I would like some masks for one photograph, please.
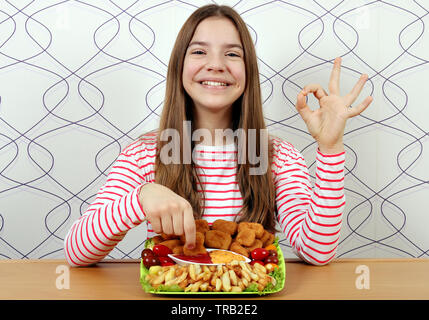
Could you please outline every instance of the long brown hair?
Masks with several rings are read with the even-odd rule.
[[[276,216],[275,193],[271,170],[272,156],[272,148],[269,143],[268,155],[261,155],[260,129],[266,129],[262,109],[262,102],[256,53],[252,39],[245,23],[237,12],[230,7],[211,4],[197,9],[187,20],[179,32],[170,58],[167,75],[165,99],[160,121],[159,132],[172,128],[176,129],[183,141],[189,141],[192,149],[195,143],[191,141],[192,132],[187,132],[183,128],[183,121],[193,121],[192,107],[193,103],[191,99],[184,89],[182,79],[183,68],[185,55],[189,44],[199,23],[209,17],[221,17],[228,18],[235,26],[240,36],[243,47],[246,77],[246,84],[243,94],[232,106],[233,131],[240,127],[247,137],[248,129],[256,129],[256,151],[259,156],[267,156],[268,168],[264,174],[256,175],[249,175],[250,166],[249,161],[237,164],[237,180],[243,199],[243,204],[239,221],[260,222],[268,231],[275,232]],[[161,161],[160,152],[169,141],[162,141],[159,134],[157,140],[157,150],[155,162],[155,182],[166,186],[176,193],[189,201],[193,208],[195,218],[199,219],[203,216],[202,199],[201,193],[197,191],[197,184],[200,182],[193,163],[184,163],[184,152],[190,152],[190,150],[184,150],[184,143],[180,147],[180,164],[165,164]],[[248,159],[248,147],[242,154]]]

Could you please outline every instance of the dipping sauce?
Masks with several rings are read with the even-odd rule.
[[[209,254],[202,254],[194,256],[189,256],[178,254],[176,254],[172,255],[176,258],[193,263],[202,264],[211,264],[213,263],[211,258]]]
[[[225,264],[235,260],[240,261],[245,261],[246,259],[242,255],[236,254],[230,251],[218,250],[214,250],[209,253],[210,257],[214,264]]]

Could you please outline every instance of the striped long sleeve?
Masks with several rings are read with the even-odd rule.
[[[334,155],[325,155],[317,150],[314,188],[312,187],[309,173],[303,157],[294,147],[284,142],[277,146],[277,157],[275,163],[275,181],[278,218],[281,228],[296,255],[309,263],[316,265],[323,265],[329,263],[335,256],[339,240],[342,221],[342,216],[345,206],[344,183],[344,172],[345,152]]]
[[[101,188],[93,202],[86,211],[72,226],[64,240],[64,249],[66,258],[69,264],[73,266],[83,266],[95,263],[106,257],[119,241],[121,241],[130,229],[140,224],[145,219],[145,215],[138,197],[141,186],[147,183],[147,177],[135,158],[135,150],[138,149],[140,154],[142,153],[140,144],[135,144],[130,146],[120,154],[108,175],[105,185]]]
[[[272,167],[273,178],[276,190],[276,201],[278,212],[278,221],[295,254],[309,263],[319,265],[328,263],[334,258],[339,239],[343,211],[345,203],[343,186],[344,182],[343,170],[345,154],[333,155],[324,155],[318,151],[317,156],[316,181],[313,189],[309,173],[303,157],[293,146],[282,140],[274,140],[275,152]],[[67,261],[73,266],[84,266],[94,264],[107,256],[130,229],[142,223],[147,223],[148,238],[156,235],[149,221],[143,222],[146,217],[138,195],[141,187],[147,183],[154,183],[155,177],[156,133],[151,133],[128,146],[119,156],[107,177],[106,182],[97,195],[95,199],[80,218],[74,222],[64,240],[64,250]],[[234,220],[242,207],[243,201],[237,180],[237,147],[233,144],[221,147],[211,146],[196,146],[194,151],[197,172],[201,183],[197,186],[198,192],[204,192],[204,214],[202,218],[207,220],[210,225],[217,219]]]

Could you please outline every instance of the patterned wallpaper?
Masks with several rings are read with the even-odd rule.
[[[0,258],[20,259],[63,258],[63,239],[71,225],[85,210],[105,180],[107,172],[122,148],[145,131],[156,128],[162,106],[168,60],[177,32],[185,20],[196,8],[211,1],[96,0],[88,1],[16,1],[0,0]],[[342,91],[348,92],[362,72],[370,75],[361,97],[373,94],[374,102],[363,114],[348,122],[344,139],[347,151],[346,170],[346,192],[347,202],[337,257],[429,257],[429,188],[428,184],[429,138],[429,111],[425,89],[429,73],[428,1],[359,1],[320,0],[270,1],[216,1],[233,6],[244,18],[254,39],[259,60],[266,123],[271,131],[293,143],[303,154],[313,175],[316,146],[294,108],[295,98],[301,87],[309,83],[320,83],[326,87],[333,60],[336,56],[343,56]],[[146,235],[145,226],[141,225],[131,231],[111,253],[109,258],[138,258]],[[283,239],[283,249],[287,257],[294,256]]]

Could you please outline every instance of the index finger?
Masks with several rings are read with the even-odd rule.
[[[195,246],[196,238],[196,226],[193,214],[193,210],[192,206],[189,205],[185,207],[184,214],[184,218],[183,225],[185,236],[186,241],[185,246],[192,250]]]
[[[337,57],[334,61],[333,67],[331,72],[328,89],[331,94],[339,95],[340,93],[340,78],[341,62],[341,58]]]

